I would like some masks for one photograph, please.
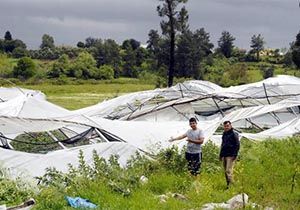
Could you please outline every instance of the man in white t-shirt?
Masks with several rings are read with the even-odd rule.
[[[191,128],[184,134],[175,138],[171,137],[169,141],[170,142],[183,139],[186,138],[187,144],[187,149],[185,155],[186,159],[188,162],[188,169],[192,175],[196,176],[199,174],[200,170],[202,156],[201,145],[204,141],[204,136],[203,131],[197,128],[197,122],[195,118],[190,118],[189,120],[189,124]]]

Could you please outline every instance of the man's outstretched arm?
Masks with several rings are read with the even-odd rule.
[[[181,135],[177,137],[171,137],[169,140],[169,142],[171,142],[183,139],[187,137],[187,136],[188,135],[184,134],[182,135]]]

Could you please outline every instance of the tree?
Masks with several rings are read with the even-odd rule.
[[[160,37],[157,30],[155,30],[151,29],[148,34],[147,49],[149,49],[150,53],[155,57],[155,54],[156,56],[159,50],[159,43]]]
[[[176,69],[175,74],[180,77],[190,77],[194,74],[193,63],[193,58],[195,54],[196,49],[193,42],[193,32],[189,31],[179,36],[179,37],[177,45],[176,56]],[[200,59],[199,57],[198,62]]]
[[[127,44],[124,45],[125,49],[122,51],[123,69],[123,75],[129,77],[136,77],[138,76],[136,66],[136,52],[132,49],[132,45],[127,43]]]
[[[160,65],[159,61],[160,45],[161,38],[157,30],[155,30],[151,29],[148,34],[147,48],[149,53],[149,57],[151,58],[152,64],[152,69],[159,69]]]
[[[292,44],[291,48],[292,58],[293,63],[297,66],[298,69],[300,69],[300,32],[299,32],[296,37],[296,41]]]
[[[12,56],[15,58],[19,58],[23,57],[28,56],[28,51],[24,48],[20,47],[16,47],[12,52]]]
[[[51,48],[46,47],[42,49],[39,49],[34,56],[32,56],[32,58],[41,59],[54,60],[59,58],[59,53],[57,49],[55,48],[51,49]]]
[[[26,44],[22,41],[18,39],[13,40],[8,42],[12,42],[12,46],[11,51],[14,58],[19,58],[23,57],[28,56],[28,51],[25,49],[27,48]]]
[[[284,65],[284,67],[290,67],[294,65],[294,63],[292,55],[292,48],[287,52],[286,52],[283,58],[283,61],[282,61]]]
[[[54,42],[54,38],[51,36],[47,34],[44,34],[42,37],[42,42],[40,46],[40,49],[46,49],[44,48],[54,49],[55,47]]]
[[[77,44],[77,47],[80,48],[84,48],[85,46],[86,45],[82,42],[80,40]]]
[[[140,46],[140,42],[136,41],[138,40],[133,39],[130,39],[123,41],[122,46],[123,50],[124,49],[128,48],[129,44],[131,46],[132,50],[135,50],[139,48]]]
[[[61,46],[55,47],[54,52],[58,57],[58,58],[64,54],[65,54],[71,59],[76,58],[79,54],[81,52],[85,50],[78,48],[70,46],[62,45],[64,46]]]
[[[7,53],[12,53],[15,48],[14,40],[4,40],[4,51]]]
[[[17,47],[21,48],[26,49],[27,47],[25,43],[21,40],[17,39],[15,39],[14,41],[13,39],[13,44],[15,48],[19,48]]]
[[[214,46],[210,41],[210,37],[209,33],[206,32],[204,28],[203,28],[196,30],[194,33],[194,37],[195,41],[198,45],[199,49],[203,52],[202,56],[207,56],[212,53],[212,50]]]
[[[20,59],[19,60],[16,66],[14,67],[13,74],[15,77],[19,77],[25,79],[27,79],[35,75],[36,73],[36,66],[32,59],[28,57],[24,57]]]
[[[187,11],[184,6],[180,11],[178,15],[178,26],[177,26],[179,31],[182,33],[184,33],[188,31],[189,29],[188,19],[189,19],[188,11]]]
[[[188,20],[187,13],[185,7],[181,7],[181,12],[177,10],[178,5],[182,3],[185,3],[189,0],[158,0],[164,4],[158,6],[157,8],[158,14],[161,18],[167,17],[167,21],[163,20],[160,23],[163,34],[167,36],[169,39],[170,43],[170,53],[169,55],[170,59],[169,63],[168,80],[168,87],[172,86],[173,82],[174,75],[175,61],[175,40],[176,32],[185,27],[183,27],[187,21]],[[185,17],[180,16],[185,14]]]
[[[119,45],[113,40],[112,39],[108,39],[103,41],[100,39],[95,40],[97,41],[92,41],[93,43],[90,48],[87,49],[90,51],[97,62],[97,67],[99,67],[103,65],[108,65],[113,66],[115,74],[116,72],[115,77],[118,77],[119,70],[121,62],[120,49]]]
[[[251,46],[249,46],[253,49],[252,50],[256,55],[256,60],[259,61],[259,56],[260,58],[259,54],[261,50],[262,51],[264,49],[264,45],[265,43],[263,37],[262,38],[261,34],[257,34],[259,35],[253,35],[251,39]]]
[[[11,31],[6,31],[4,38],[6,41],[11,41],[12,40],[12,36],[10,32]]]
[[[136,66],[140,67],[144,61],[148,58],[149,58],[149,54],[147,50],[145,48],[141,47],[140,47],[135,50],[136,56]]]
[[[213,44],[210,42],[210,38],[209,33],[205,32],[204,28],[200,28],[194,32],[188,31],[180,35],[178,41],[176,55],[176,70],[177,76],[184,77],[193,77],[197,79],[204,78],[200,70],[200,63],[203,59],[205,57],[212,53]]]
[[[86,52],[83,52],[79,54],[79,55],[72,66],[68,74],[73,77],[80,78],[88,79],[90,78],[94,78],[95,74],[97,70],[96,64],[96,60],[94,59],[92,55]]]
[[[219,50],[226,58],[230,58],[231,57],[233,52],[234,46],[233,41],[236,39],[227,31],[223,31],[221,36],[218,42]]]
[[[236,47],[235,46],[232,52],[232,57],[236,58],[238,60],[236,61],[243,62],[244,62],[246,58],[247,50],[238,48]]]
[[[95,38],[91,37],[87,37],[89,38],[86,38],[85,43],[85,47],[87,48],[94,47],[98,44],[101,44],[102,42],[102,40],[100,39]]]
[[[66,75],[70,67],[70,63],[69,58],[66,54],[62,54],[64,55],[60,56],[58,60],[54,62],[52,66],[50,71],[47,73],[49,78],[55,78],[59,77],[63,75]]]
[[[98,66],[105,65],[110,65],[114,67],[116,70],[120,64],[120,51],[119,46],[115,41],[111,39],[106,39],[108,40],[104,40],[103,44],[101,44],[101,46],[97,47],[97,53],[96,58]]]
[[[133,77],[137,77],[138,75],[138,70],[139,68],[148,56],[148,54],[147,50],[141,47],[139,42],[137,40],[133,39],[127,39],[129,40],[125,40],[122,44],[122,48],[121,52],[123,64],[122,66],[123,68],[123,74],[124,76]]]

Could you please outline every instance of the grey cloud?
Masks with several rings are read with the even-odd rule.
[[[0,0],[0,35],[5,33],[6,30],[10,30],[14,37],[22,39],[32,48],[36,48],[40,43],[41,37],[45,32],[55,37],[56,44],[70,44],[74,45],[77,41],[82,40],[90,36],[104,38],[112,38],[120,42],[127,38],[134,38],[146,43],[148,31],[153,28],[158,29],[160,19],[157,15],[156,8],[158,4],[158,0],[25,0]],[[236,45],[243,48],[248,48],[251,36],[260,33],[264,36],[268,46],[277,48],[288,46],[288,43],[294,40],[297,33],[300,29],[299,24],[300,9],[297,0],[195,0],[189,0],[187,6],[190,16],[190,25],[192,29],[204,27],[206,31],[210,33],[213,41],[216,42],[223,30],[231,32],[236,38]]]

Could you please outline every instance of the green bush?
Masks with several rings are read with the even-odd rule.
[[[68,56],[65,54],[63,54],[59,59],[52,64],[50,71],[47,72],[48,77],[51,78],[57,78],[63,75],[66,75],[69,70],[70,66],[70,62]]]
[[[14,77],[16,77],[22,79],[27,79],[35,75],[37,71],[36,66],[36,65],[32,59],[28,57],[26,57],[19,59],[19,61],[17,62],[17,66],[14,67],[13,73]]]
[[[138,78],[139,79],[145,83],[148,84],[153,84],[157,82],[158,80],[158,76],[155,74],[147,71],[143,71],[139,73]]]
[[[98,68],[100,69],[96,71],[94,79],[95,77],[95,79],[110,80],[114,78],[114,70],[112,66],[108,65],[103,65]]]
[[[187,163],[185,159],[185,153],[180,151],[178,148],[178,147],[173,146],[173,147],[162,150],[160,152],[157,157],[158,159],[159,164],[164,168],[166,169],[177,173],[186,171],[186,165]]]
[[[92,55],[86,52],[83,52],[79,54],[74,63],[70,68],[69,73],[68,71],[68,76],[85,79],[94,78],[97,71],[96,62]]]

